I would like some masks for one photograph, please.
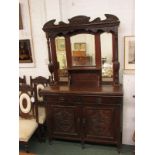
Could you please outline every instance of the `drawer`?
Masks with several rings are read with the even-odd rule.
[[[59,95],[61,96],[55,95],[49,97],[45,100],[49,103],[53,104],[57,103],[55,104],[64,103],[68,103],[69,101],[69,97],[67,96],[61,95],[63,96]]]
[[[51,95],[53,96],[49,96],[46,100],[48,103],[49,104],[80,104],[78,105],[83,104],[83,105],[88,104],[92,104],[90,105],[95,104],[93,105],[100,104],[121,104],[122,102],[122,97],[115,97],[107,96],[109,97],[95,96],[82,96],[78,95],[80,96],[63,95]]]
[[[75,105],[79,104],[83,104],[83,97],[79,96],[64,95],[61,96],[55,95],[51,96],[48,96],[50,97],[46,98],[47,103],[50,104],[70,104],[68,105],[72,104],[76,104]]]
[[[107,97],[93,96],[87,96],[83,97],[83,103],[86,104],[121,104],[122,102],[122,98],[120,97]]]
[[[73,96],[71,97],[70,98],[70,103],[77,104],[83,104],[83,97],[81,96]]]

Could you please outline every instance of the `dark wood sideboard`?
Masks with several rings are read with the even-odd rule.
[[[70,18],[68,24],[61,21],[57,24],[55,24],[55,19],[49,21],[44,24],[43,29],[46,34],[49,58],[49,70],[53,78],[55,84],[42,90],[41,93],[43,96],[46,103],[47,121],[48,136],[49,140],[56,139],[75,140],[81,142],[83,147],[85,142],[89,142],[105,144],[111,144],[116,145],[119,149],[121,145],[122,119],[122,111],[123,93],[122,86],[119,82],[119,69],[120,65],[118,59],[118,28],[120,21],[115,15],[105,14],[106,18],[104,21],[99,18],[90,21],[90,17],[84,16],[78,16]],[[111,52],[112,76],[111,81],[104,81],[102,75],[103,69],[102,71],[103,66],[102,62],[104,57],[104,53],[101,47],[104,44],[109,44],[112,50]],[[85,38],[84,42],[87,46],[85,53],[73,50],[75,43],[81,44],[82,38]],[[64,40],[64,57],[64,61],[60,61],[60,52],[57,45],[58,40]],[[102,35],[108,33],[111,37],[111,43],[102,40]],[[60,73],[65,71],[67,80],[63,83],[62,83],[59,72]],[[63,68],[61,65],[65,62]],[[95,51],[93,55],[91,51]],[[94,40],[91,43],[90,40]]]
[[[98,87],[87,87],[61,86],[57,85],[55,86],[47,87],[41,92],[44,97],[46,104],[47,119],[48,135],[49,140],[55,139],[77,140],[84,144],[84,142],[94,142],[106,144],[116,144],[119,150],[121,143],[121,128],[122,104],[123,94],[122,90],[122,86],[116,86],[106,85]]]

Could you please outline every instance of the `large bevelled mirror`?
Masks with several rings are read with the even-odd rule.
[[[49,70],[54,77],[54,80],[57,82],[61,81],[61,77],[68,77],[68,84],[72,85],[73,84],[80,84],[79,79],[83,82],[84,80],[89,82],[87,83],[92,83],[94,80],[95,85],[108,84],[119,85],[119,69],[120,65],[118,59],[118,27],[120,22],[117,16],[110,14],[105,14],[106,19],[102,20],[99,16],[92,21],[90,17],[81,15],[70,18],[67,22],[60,21],[57,25],[55,22],[55,19],[49,21],[44,24],[43,29],[46,33],[47,40],[49,53],[48,53],[50,57],[49,60],[50,61]],[[90,75],[90,80],[87,75]],[[78,79],[78,75],[81,77]],[[92,77],[96,77],[93,79]]]
[[[101,43],[101,54],[102,70],[102,81],[112,81],[113,75],[113,65],[112,61],[113,57],[113,54],[112,49],[113,51],[112,42],[112,34],[110,33],[103,33],[100,35]]]
[[[90,34],[76,34],[78,35],[71,36],[71,48],[72,62],[72,66],[93,66],[97,65],[95,63],[95,39],[94,35]]]
[[[66,52],[65,41],[65,37],[61,37],[63,36],[59,37],[56,37],[55,40],[56,52],[57,60],[59,64],[59,70],[58,70],[60,81],[62,78],[62,80],[68,77],[67,66]]]

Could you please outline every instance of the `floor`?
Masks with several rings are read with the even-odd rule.
[[[19,155],[38,155],[36,154],[27,153],[23,152],[19,152]]]
[[[85,148],[83,149],[81,148],[81,144],[78,142],[72,142],[56,140],[53,141],[52,145],[49,144],[48,141],[40,143],[36,139],[32,139],[29,144],[29,150],[30,152],[38,155],[133,155],[131,147],[126,147],[125,145],[122,149],[120,154],[117,152],[117,148],[113,146],[108,146],[92,144],[85,144]],[[22,148],[24,147],[20,146],[20,151],[24,149]]]

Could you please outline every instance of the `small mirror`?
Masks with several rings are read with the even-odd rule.
[[[56,48],[56,52],[57,60],[59,63],[59,75],[60,81],[63,81],[64,80],[65,82],[68,76],[67,67],[66,50],[65,43],[65,38],[63,37],[56,37],[55,40]]]
[[[101,54],[102,70],[102,81],[112,81],[113,73],[113,68],[112,57],[113,59],[112,54],[113,54],[112,49],[113,48],[112,45],[112,34],[110,33],[102,33],[100,37],[101,39]]]
[[[95,42],[94,35],[90,34],[78,34],[71,37],[71,45],[72,61],[72,66],[93,66],[97,65],[95,63]]]

